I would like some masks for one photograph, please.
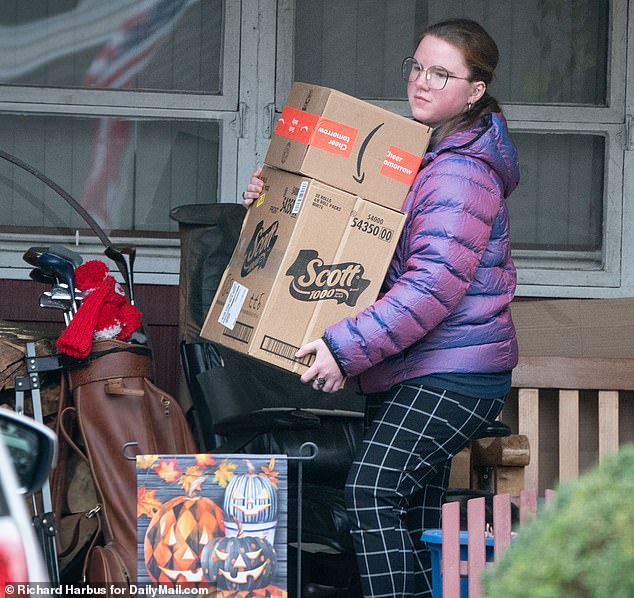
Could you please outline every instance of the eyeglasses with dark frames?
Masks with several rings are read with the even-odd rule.
[[[402,62],[402,76],[405,81],[410,82],[416,81],[423,72],[430,89],[436,90],[440,90],[444,89],[449,78],[471,81],[469,77],[460,77],[449,73],[444,67],[435,65],[424,67],[413,57],[405,57]]]

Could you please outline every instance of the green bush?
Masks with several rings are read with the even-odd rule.
[[[485,597],[493,598],[634,598],[634,445],[624,447],[615,455],[608,458],[599,466],[559,488],[556,503],[541,510],[535,521],[520,530],[517,539],[501,560],[486,572],[484,579]]]

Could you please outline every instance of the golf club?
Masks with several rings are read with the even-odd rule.
[[[135,305],[133,283],[133,268],[136,252],[136,247],[127,245],[111,245],[105,249],[105,255],[114,261],[118,266],[125,280],[126,285],[128,289],[128,294],[131,305]]]
[[[49,252],[64,258],[72,262],[75,268],[79,266],[83,263],[83,259],[81,255],[77,252],[73,251],[62,245],[56,244],[49,246],[48,251]]]
[[[47,295],[53,299],[63,301],[71,302],[72,298],[70,293],[68,289],[64,283],[59,283],[54,285],[51,290],[45,291],[41,294]],[[83,301],[84,297],[84,293],[76,289],[75,290],[75,301],[79,304]]]
[[[35,268],[31,270],[29,275],[31,279],[37,282],[53,286],[58,282],[55,277],[45,273],[39,268]]]
[[[67,327],[72,318],[71,305],[70,301],[64,301],[53,298],[45,292],[40,295],[39,300],[39,305],[41,308],[54,309],[59,310],[64,312],[64,322]]]
[[[39,256],[46,252],[49,249],[46,247],[39,246],[35,246],[28,249],[23,255],[23,259],[29,264],[33,266],[37,266],[37,260]]]
[[[76,313],[77,307],[75,296],[74,277],[74,267],[73,263],[65,258],[59,256],[52,253],[43,253],[37,257],[36,262],[37,267],[44,271],[44,273],[54,276],[61,282],[66,284],[70,293],[73,313]]]

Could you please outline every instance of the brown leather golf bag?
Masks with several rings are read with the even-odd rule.
[[[151,357],[147,346],[112,340],[94,341],[90,357],[75,365],[69,364],[65,373],[67,389],[61,398],[57,424],[60,441],[60,456],[53,480],[53,493],[57,520],[62,527],[66,518],[76,519],[76,513],[68,512],[68,487],[73,467],[73,454],[87,463],[94,488],[95,504],[83,514],[98,521],[91,538],[81,553],[83,579],[89,583],[108,582],[134,582],[136,578],[137,546],[136,523],[136,474],[135,455],[143,454],[195,453],[196,449],[193,438],[180,407],[173,397],[158,388],[150,381]],[[74,548],[70,543],[65,550]]]

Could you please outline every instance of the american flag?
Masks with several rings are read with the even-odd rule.
[[[99,52],[86,72],[83,82],[85,86],[112,89],[132,89],[136,75],[143,70],[159,48],[169,36],[175,24],[186,8],[188,0],[142,0],[131,14],[124,19]],[[131,125],[130,120],[113,117],[105,117],[98,120],[92,152],[91,170],[85,182],[81,200],[82,204],[102,226],[112,227],[113,208],[125,190],[125,165],[131,152],[129,141]]]

